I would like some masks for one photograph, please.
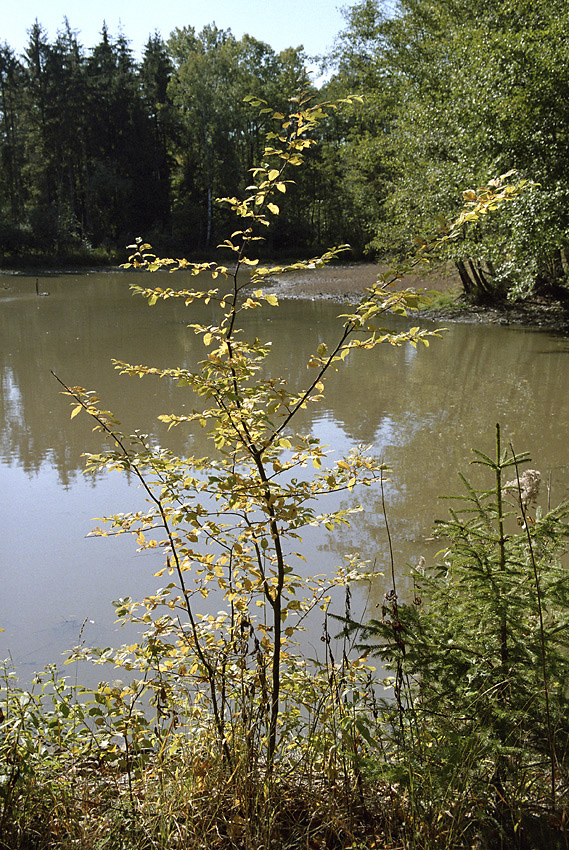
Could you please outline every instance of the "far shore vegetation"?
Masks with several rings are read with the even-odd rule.
[[[311,80],[302,48],[276,51],[250,34],[240,38],[212,24],[198,32],[184,21],[169,35],[150,34],[141,59],[135,60],[127,32],[116,36],[103,26],[98,44],[81,45],[69,21],[50,42],[39,21],[30,24],[28,46],[20,56],[6,43],[0,46],[0,269],[89,267],[123,262],[124,246],[143,234],[161,255],[209,259],[227,232],[230,216],[214,200],[245,193],[249,170],[260,163],[269,116],[256,113],[246,96],[260,97],[285,116],[294,107],[293,96],[301,92],[322,101],[362,95],[356,108],[340,107],[318,127],[318,149],[289,189],[279,217],[256,249],[262,259],[308,258],[335,244],[350,244],[350,258],[396,261],[408,255],[415,239],[433,240],[460,209],[463,192],[486,185],[494,176],[515,170],[518,179],[540,184],[537,192],[523,196],[497,213],[492,228],[473,227],[463,239],[441,249],[439,259],[453,262],[468,300],[487,303],[536,297],[566,299],[569,268],[569,178],[567,172],[569,136],[569,61],[566,44],[568,10],[563,0],[505,0],[401,1],[389,12],[376,0],[361,0],[345,9],[345,25],[330,56],[321,59],[320,89]]]

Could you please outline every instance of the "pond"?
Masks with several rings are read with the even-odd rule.
[[[49,297],[36,297],[35,277],[0,276],[0,492],[2,525],[0,617],[0,658],[10,657],[25,680],[50,661],[61,664],[64,651],[81,640],[93,645],[117,645],[127,639],[116,625],[110,600],[129,595],[136,598],[154,590],[162,558],[154,552],[137,553],[135,541],[125,537],[100,539],[87,536],[99,516],[144,507],[143,495],[135,483],[118,474],[93,478],[84,476],[82,452],[99,449],[100,440],[83,414],[70,422],[70,401],[62,396],[52,371],[68,384],[96,390],[105,407],[114,411],[127,432],[138,428],[175,452],[207,452],[204,436],[165,430],[157,420],[158,414],[188,410],[193,406],[188,392],[159,380],[119,377],[110,358],[158,366],[193,365],[202,352],[186,324],[197,316],[174,301],[151,308],[130,293],[127,273],[46,276],[39,284]],[[404,591],[406,566],[422,556],[431,561],[440,545],[430,540],[433,521],[448,511],[438,496],[460,492],[458,470],[477,477],[479,469],[469,467],[473,448],[493,452],[495,422],[501,422],[504,443],[511,441],[516,451],[528,450],[543,477],[542,504],[558,502],[568,496],[569,440],[569,339],[551,333],[518,327],[454,324],[427,348],[381,346],[371,352],[358,352],[328,381],[325,401],[309,411],[301,424],[340,454],[363,443],[393,469],[384,495],[396,567]],[[272,368],[297,386],[306,380],[306,361],[320,342],[334,340],[343,306],[332,300],[296,298],[248,317],[249,331],[273,342]],[[354,516],[350,529],[334,534],[310,531],[304,539],[308,568],[315,573],[330,571],[354,550],[388,576],[390,564],[381,491],[368,488],[341,502],[346,506],[360,499],[364,511]],[[360,611],[373,612],[390,584],[380,575],[372,587],[356,587],[354,594]],[[307,636],[307,652],[320,652],[318,628]],[[207,319],[209,307],[198,316]]]

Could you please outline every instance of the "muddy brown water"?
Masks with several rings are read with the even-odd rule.
[[[175,452],[205,453],[204,436],[165,430],[156,419],[160,413],[188,410],[193,405],[187,391],[158,380],[120,378],[111,365],[111,358],[159,366],[194,364],[203,351],[185,323],[195,319],[213,321],[212,308],[184,310],[177,301],[150,307],[129,293],[129,275],[114,273],[42,277],[39,288],[50,296],[37,297],[33,277],[0,276],[0,578],[0,658],[11,657],[24,679],[49,662],[61,663],[64,651],[81,639],[93,645],[116,645],[128,638],[116,625],[110,600],[152,592],[160,581],[152,575],[161,567],[160,554],[137,552],[135,542],[126,538],[88,538],[97,517],[145,506],[137,484],[115,473],[90,479],[83,474],[83,453],[101,445],[83,414],[71,421],[69,402],[61,396],[51,369],[69,384],[94,389],[128,431],[138,428]],[[492,454],[495,423],[500,421],[504,440],[529,453],[550,488],[542,487],[542,505],[568,497],[569,441],[569,338],[522,327],[455,324],[427,348],[381,346],[371,352],[358,352],[328,381],[325,402],[311,408],[301,424],[340,454],[357,444],[371,445],[373,452],[393,468],[384,493],[397,573],[404,594],[406,565],[422,556],[431,561],[440,545],[429,541],[433,521],[447,513],[439,495],[460,492],[459,469],[478,480],[480,469],[469,466],[474,447]],[[319,343],[336,338],[341,303],[319,297],[332,293],[336,299],[373,280],[374,270],[360,266],[352,270],[319,272],[312,289],[300,276],[288,278],[285,285],[294,298],[282,300],[282,307],[248,314],[248,331],[274,344],[269,367],[296,385],[306,381],[306,362]],[[380,491],[372,487],[340,501],[344,507],[359,501],[364,509],[354,517],[350,528],[333,535],[310,529],[303,543],[309,571],[331,572],[351,552],[358,551],[380,574],[372,586],[354,587],[354,605],[373,614],[389,586],[390,561]],[[320,625],[314,624],[306,639],[306,653],[321,652]]]

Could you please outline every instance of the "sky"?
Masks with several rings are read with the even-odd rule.
[[[303,45],[308,56],[325,54],[333,44],[335,37],[345,24],[340,8],[353,4],[352,0],[0,0],[0,43],[6,42],[18,54],[22,53],[27,43],[27,33],[37,18],[47,32],[49,41],[54,40],[66,16],[79,41],[87,49],[97,44],[104,21],[111,35],[116,37],[121,30],[129,41],[135,56],[140,57],[149,35],[158,31],[165,40],[176,27],[192,26],[199,32],[206,24],[214,22],[219,28],[230,29],[238,39],[246,33],[269,44],[277,52],[287,47]]]

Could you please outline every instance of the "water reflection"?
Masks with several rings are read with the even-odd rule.
[[[211,315],[211,308],[184,309],[174,301],[152,308],[130,295],[125,275],[108,274],[50,278],[50,298],[36,298],[34,279],[14,278],[0,296],[0,490],[2,501],[3,544],[0,564],[3,590],[0,599],[0,657],[9,653],[26,669],[44,665],[77,639],[83,622],[86,642],[107,644],[120,642],[108,600],[124,595],[137,596],[153,589],[160,556],[138,554],[129,539],[102,540],[86,538],[95,517],[136,507],[143,497],[138,489],[121,476],[85,479],[81,454],[101,445],[85,417],[69,421],[69,402],[59,394],[51,369],[68,383],[96,389],[106,406],[117,413],[126,431],[139,428],[176,453],[208,451],[203,432],[166,431],[157,420],[158,414],[192,409],[189,391],[157,379],[136,380],[118,376],[109,358],[160,366],[193,364],[204,352],[185,323]],[[552,502],[566,497],[569,432],[569,344],[564,337],[514,328],[455,324],[427,349],[380,347],[371,352],[354,352],[345,368],[329,377],[325,402],[304,412],[297,430],[310,430],[341,455],[355,444],[366,444],[394,470],[384,492],[398,573],[422,554],[429,558],[436,547],[427,541],[434,520],[446,511],[437,496],[458,491],[458,469],[479,477],[479,468],[468,469],[472,446],[492,453],[494,425],[499,420],[505,440],[532,453],[534,466],[551,478]],[[248,314],[249,332],[274,343],[268,369],[284,373],[292,387],[306,382],[306,361],[320,342],[334,340],[341,305],[325,301],[285,301],[281,309]],[[305,539],[309,568],[317,573],[332,569],[350,552],[358,551],[381,571],[391,571],[380,490],[373,488],[340,500],[345,508],[358,499],[365,509],[353,518],[350,529],[332,535],[307,533]],[[379,579],[367,604],[377,606],[387,585]],[[367,592],[360,589],[362,606]]]

